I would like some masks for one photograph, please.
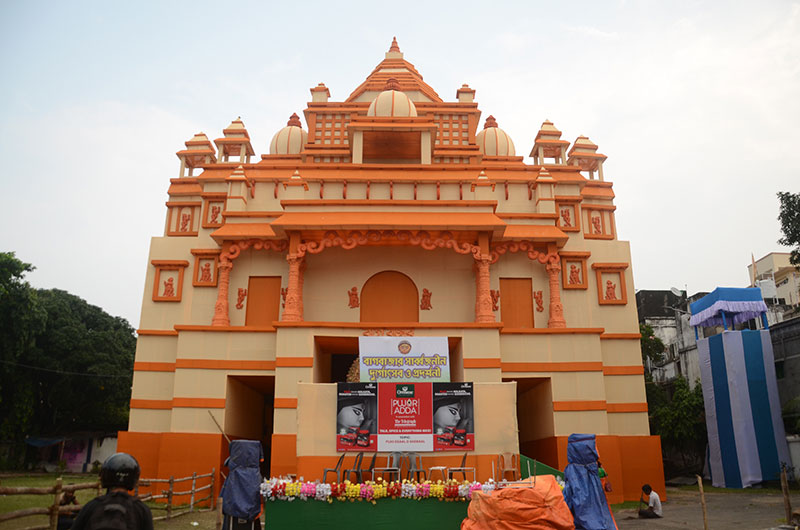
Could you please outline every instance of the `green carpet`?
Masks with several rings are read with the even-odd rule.
[[[304,501],[297,499],[291,502],[285,501],[270,501],[265,504],[266,529],[302,529],[345,528],[396,529],[404,526],[416,530],[458,530],[467,513],[468,502],[457,501],[449,502],[435,500],[387,499],[377,500],[375,505],[369,502],[334,501],[330,503],[313,500]]]

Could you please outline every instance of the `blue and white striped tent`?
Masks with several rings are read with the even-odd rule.
[[[782,463],[790,464],[777,387],[772,346],[768,329],[733,331],[727,329],[729,323],[740,322],[763,315],[766,310],[759,288],[733,289],[718,289],[691,305],[692,317],[689,323],[695,326],[712,326],[722,324],[727,328],[723,333],[697,340],[709,444],[708,463],[713,485],[720,487],[745,487],[767,480],[779,479]]]

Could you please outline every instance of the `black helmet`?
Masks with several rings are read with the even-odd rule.
[[[136,485],[139,479],[140,473],[140,467],[136,459],[132,456],[126,453],[117,453],[107,458],[103,464],[100,473],[101,485],[106,488],[119,487],[123,487],[128,490],[132,490]]]

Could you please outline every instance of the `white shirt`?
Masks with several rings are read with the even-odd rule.
[[[648,506],[653,508],[653,512],[662,518],[663,514],[662,507],[659,495],[653,490],[649,496],[649,501]]]

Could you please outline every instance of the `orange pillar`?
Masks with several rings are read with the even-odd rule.
[[[220,261],[219,266],[218,293],[218,297],[215,304],[214,315],[212,321],[213,326],[230,326],[229,313],[228,298],[230,275],[233,265],[227,257],[223,257]]]
[[[561,272],[561,265],[560,258],[556,255],[550,257],[546,265],[546,269],[549,279],[549,289],[550,293],[549,304],[549,315],[548,328],[565,328],[566,324],[563,313],[563,307],[561,302],[560,293],[559,277]]]
[[[289,264],[289,270],[287,292],[285,306],[282,316],[282,321],[291,321],[295,322],[302,321],[303,317],[302,312],[303,305],[302,296],[302,289],[301,266],[304,259],[296,254],[290,254],[286,257]]]

